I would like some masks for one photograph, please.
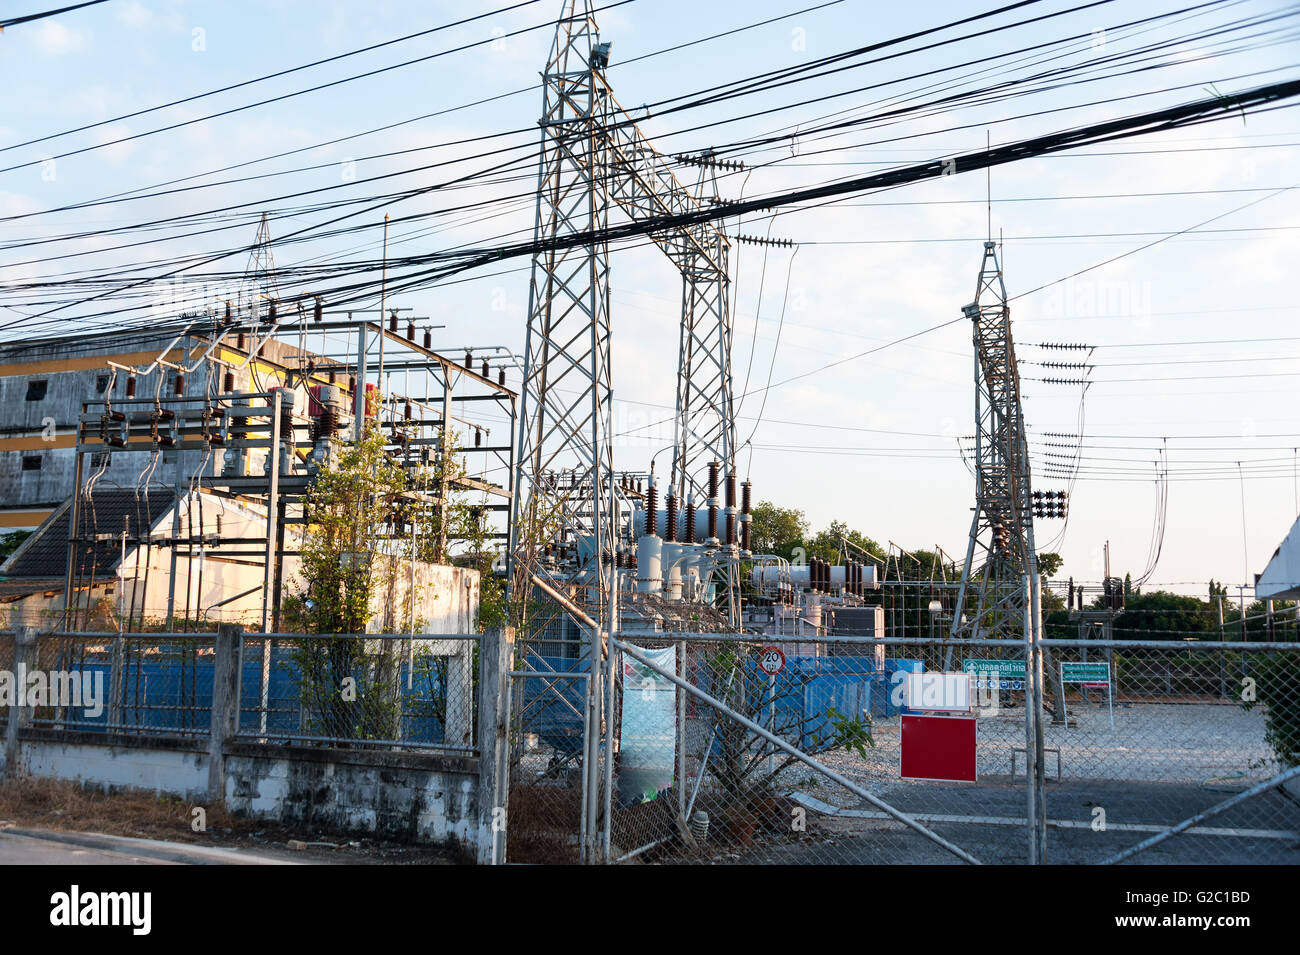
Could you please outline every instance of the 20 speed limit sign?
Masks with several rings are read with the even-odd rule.
[[[758,666],[765,673],[772,676],[779,674],[783,669],[786,663],[785,655],[779,647],[770,644],[760,650],[758,656]]]

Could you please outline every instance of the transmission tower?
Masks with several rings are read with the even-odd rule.
[[[718,461],[723,474],[734,474],[735,440],[731,358],[732,330],[728,273],[729,244],[725,235],[710,224],[694,226],[680,260],[683,282],[682,318],[680,329],[672,484],[678,499],[684,501],[688,495],[699,501],[707,500],[707,470],[709,461]],[[736,165],[718,160],[710,152],[684,160],[701,168],[694,193],[699,204],[719,204],[717,169]]]
[[[995,242],[986,240],[974,303],[963,307],[963,314],[972,321],[974,350],[976,502],[951,633],[955,637],[1025,640],[1027,618],[1036,623],[1037,565],[1033,533],[1031,475],[1009,308]],[[975,612],[962,615],[973,595]]]
[[[550,247],[533,255],[516,458],[517,479],[508,554],[515,593],[527,592],[540,574],[604,630],[614,621],[610,589],[620,519],[628,518],[635,498],[615,478],[612,459],[612,383],[610,362],[609,247],[602,235],[613,212],[638,221],[695,212],[704,206],[616,101],[605,76],[612,44],[602,42],[588,0],[566,0],[545,72],[535,240]],[[734,473],[734,426],[732,422],[727,239],[715,225],[707,224],[657,231],[651,237],[683,276],[683,309],[678,378],[673,483],[703,503],[709,461],[719,461],[725,474]],[[571,246],[559,240],[588,235],[591,241]]]
[[[268,216],[264,211],[261,217],[253,248],[245,271],[246,293],[250,317],[255,324],[267,315],[271,304],[278,301],[279,293]]]

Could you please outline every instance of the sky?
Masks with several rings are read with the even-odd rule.
[[[815,531],[837,518],[882,543],[964,554],[975,482],[959,448],[974,427],[971,327],[959,310],[973,299],[986,236],[999,239],[1021,371],[1035,488],[1070,489],[1070,521],[1038,521],[1037,545],[1064,555],[1063,575],[1098,582],[1107,540],[1114,574],[1149,575],[1147,587],[1202,594],[1210,577],[1234,586],[1254,580],[1300,511],[1300,349],[1294,281],[1300,244],[1300,113],[1287,107],[1148,136],[803,207],[725,221],[726,232],[792,240],[792,248],[733,247],[734,364],[740,475],[754,481],[755,498],[803,510]],[[31,300],[10,290],[15,281],[247,246],[265,209],[277,238],[329,218],[305,203],[430,185],[484,166],[484,148],[536,146],[543,70],[562,2],[545,0],[314,68],[140,116],[125,114],[502,8],[510,3],[116,0],[0,33],[0,168],[0,210],[0,336],[13,337],[140,321],[138,315],[92,319],[86,305],[33,325]],[[674,113],[640,106],[948,23],[993,5],[633,0],[596,13],[602,37],[613,42],[609,79],[621,104],[668,156],[814,125],[832,113],[877,119],[837,136],[800,135],[743,155],[747,169],[720,177],[719,195],[736,199],[937,158],[1300,76],[1300,11],[1292,4],[1232,0],[1135,27],[1122,25],[1193,4],[1041,2],[888,49],[912,51],[783,88]],[[610,256],[616,468],[641,469],[670,441],[681,278],[654,246],[632,246]],[[489,219],[477,212],[392,227],[389,255],[410,255],[528,235],[535,211],[526,178],[380,204],[348,224],[372,222],[365,232],[276,247],[276,264],[379,258],[385,211],[396,217],[495,198]],[[520,352],[527,318],[528,261],[519,259],[397,296],[396,303],[438,324],[434,348],[501,345]],[[1020,96],[888,121],[878,114],[951,85],[967,90],[992,78],[1024,77]],[[47,211],[293,150],[293,155],[187,181],[184,193],[58,212]],[[125,142],[115,140],[442,51],[425,61]],[[1103,77],[1109,57],[1175,38],[1127,76]],[[1034,92],[1033,74],[1062,63],[1097,64],[1071,81]],[[102,232],[180,214],[205,213],[197,228]],[[1163,543],[1156,566],[1149,561],[1159,513],[1158,463],[1168,467]],[[1082,374],[1041,363],[1088,361],[1089,386],[1045,383]],[[1215,36],[1195,35],[1248,18],[1276,19]],[[1042,21],[916,49],[1034,16]],[[5,148],[91,123],[93,128],[41,143]],[[5,4],[9,16],[45,8],[31,1]],[[247,252],[219,265],[242,270]]]

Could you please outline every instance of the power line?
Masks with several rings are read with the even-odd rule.
[[[7,18],[0,21],[0,31],[15,25],[32,22],[106,2],[103,0],[84,0],[86,1],[37,13]]]

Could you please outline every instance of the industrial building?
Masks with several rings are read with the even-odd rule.
[[[431,350],[429,329],[418,343],[413,322],[399,335],[395,308],[386,327],[360,314],[335,319],[316,307],[309,339],[305,313],[281,330],[272,304],[264,315],[242,322],[228,303],[163,328],[13,343],[0,347],[0,401],[19,412],[0,439],[0,527],[33,531],[0,567],[0,611],[11,625],[141,627],[178,618],[196,626],[230,620],[265,629],[278,624],[280,603],[295,579],[304,496],[314,476],[343,442],[356,440],[358,417],[386,429],[393,455],[412,469],[454,459],[441,486],[429,489],[425,503],[444,512],[453,499],[472,499],[490,539],[492,516],[508,510],[508,489],[472,476],[467,457],[506,456],[510,446],[483,446],[485,433],[464,414],[465,402],[489,400],[513,409],[505,368],[454,362]],[[458,632],[474,628],[479,592],[478,570],[419,561],[410,574],[396,574],[403,592],[395,599],[434,632]],[[379,400],[376,384],[382,369],[389,390],[400,373],[405,392]],[[445,539],[437,553],[450,556]]]

